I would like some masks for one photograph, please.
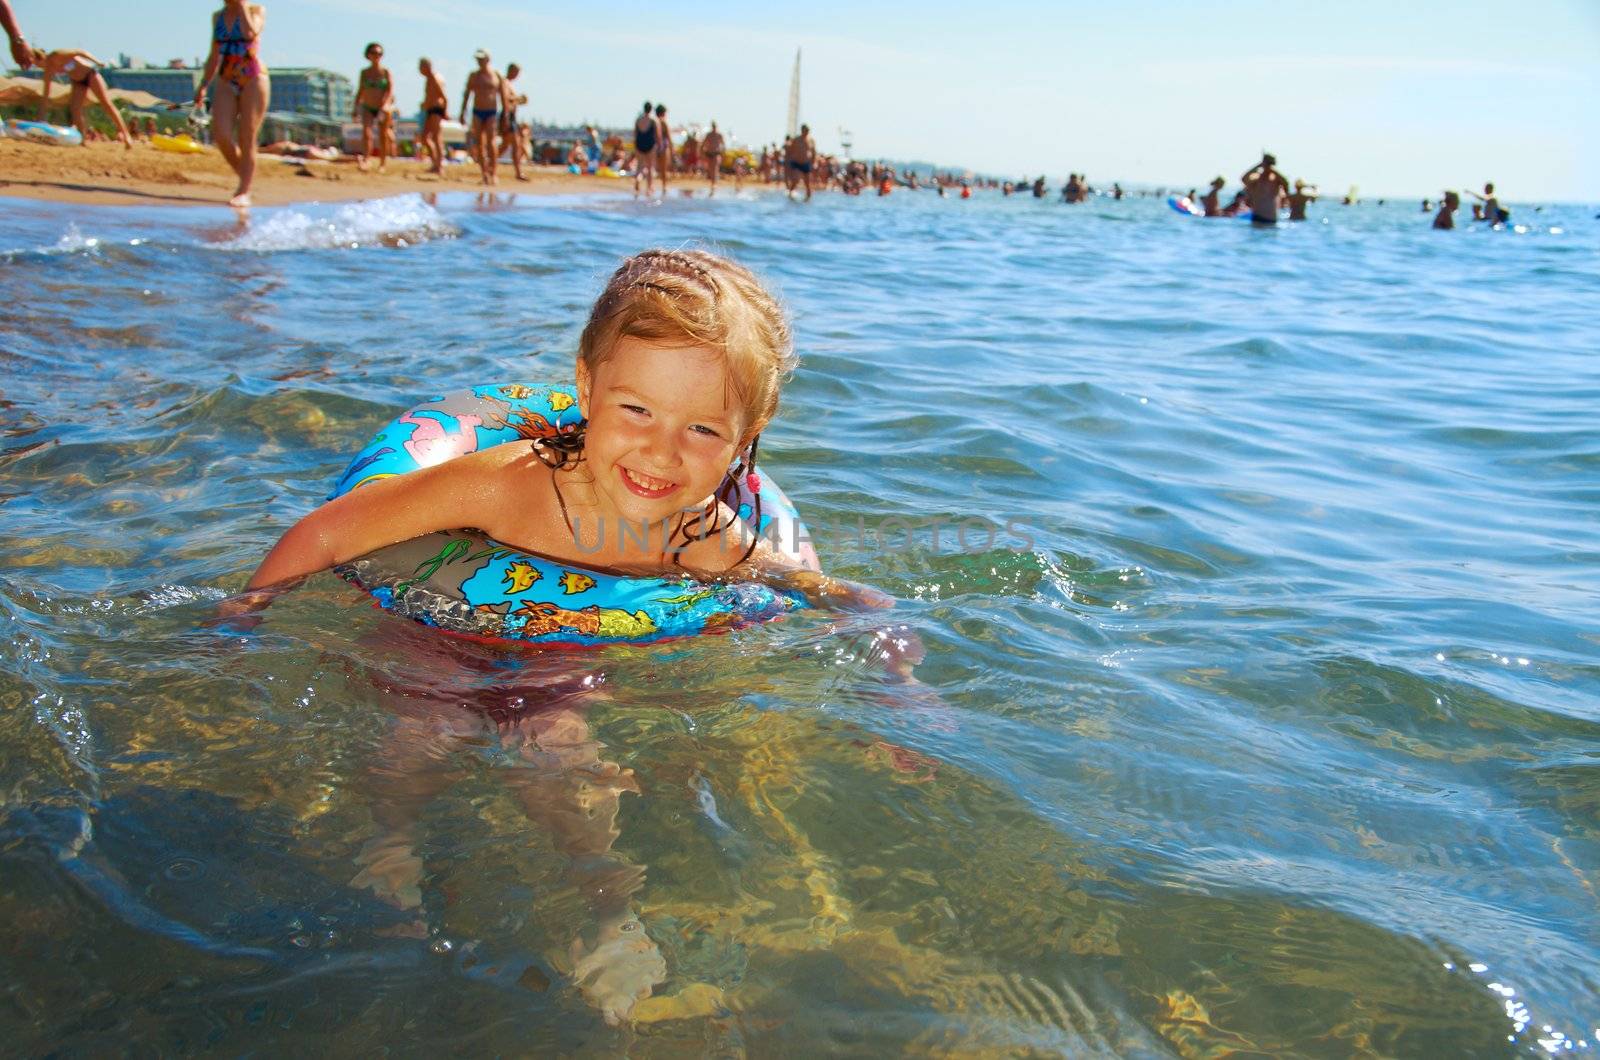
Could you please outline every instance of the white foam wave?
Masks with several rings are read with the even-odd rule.
[[[311,249],[351,249],[375,246],[402,247],[459,234],[459,230],[417,195],[348,203],[329,210],[314,207],[289,209],[252,220],[244,231],[215,245],[220,250],[270,252]]]

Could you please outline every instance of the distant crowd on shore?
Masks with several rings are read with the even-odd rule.
[[[819,151],[809,126],[755,150],[734,147],[713,120],[706,131],[686,127],[676,143],[665,103],[647,101],[633,122],[631,142],[620,132],[603,136],[592,124],[568,147],[533,144],[531,124],[518,116],[529,99],[518,88],[519,64],[497,71],[487,50],[478,50],[462,93],[457,119],[466,127],[466,156],[478,165],[483,185],[496,186],[501,157],[508,158],[517,181],[529,180],[524,166],[534,162],[565,164],[570,171],[632,178],[635,195],[666,195],[672,176],[704,176],[714,196],[724,175],[740,190],[747,179],[783,185],[791,198],[831,189],[849,195],[933,188],[941,198],[953,193],[966,200],[979,188],[1042,199],[1051,195],[1045,178],[1010,180],[907,169],[839,157]],[[266,19],[263,4],[225,0],[211,16],[211,45],[189,115],[196,130],[210,126],[213,142],[239,176],[232,205],[248,207],[260,132],[270,99],[270,80],[258,50]],[[39,68],[43,77],[40,121],[47,112],[51,80],[66,80],[72,120],[87,142],[104,138],[84,121],[84,106],[92,93],[112,118],[120,140],[129,146],[158,134],[154,116],[127,122],[109,98],[100,60],[82,49],[42,50],[25,40],[7,0],[0,0],[0,16],[13,58],[22,69]],[[1306,219],[1308,205],[1319,200],[1318,187],[1303,180],[1290,181],[1278,170],[1276,157],[1266,154],[1239,178],[1243,187],[1224,202],[1225,178],[1217,176],[1204,193],[1173,197],[1175,208],[1209,218],[1246,217],[1259,226]],[[381,43],[373,40],[363,51],[366,62],[357,75],[351,118],[362,125],[356,164],[365,170],[374,159],[379,172],[399,153],[395,84]],[[413,149],[435,175],[452,156],[443,142],[443,125],[451,109],[448,88],[425,56],[416,66],[424,81],[420,128]],[[1071,173],[1059,191],[1062,203],[1079,204],[1101,194],[1120,201],[1126,193],[1118,183],[1105,192],[1092,187],[1084,174]],[[1490,182],[1473,195],[1472,220],[1500,224],[1510,219]],[[342,158],[338,147],[280,141],[264,148],[275,153],[321,158]],[[1462,194],[1443,191],[1432,226],[1453,229]],[[1433,201],[1423,200],[1422,211],[1434,211]],[[1160,197],[1166,189],[1135,193]],[[1355,205],[1354,189],[1342,202]]]

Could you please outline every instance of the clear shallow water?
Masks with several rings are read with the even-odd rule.
[[[1187,221],[1149,200],[1081,206],[899,194],[888,199],[669,203],[451,198],[258,211],[244,230],[220,212],[8,206],[0,231],[0,654],[0,873],[5,1037],[20,1049],[435,1051],[925,1051],[1473,1055],[1595,1050],[1600,1008],[1600,367],[1600,227],[1591,208],[1518,209],[1528,231],[1434,233],[1412,208],[1328,208],[1293,229]],[[246,640],[204,626],[213,609],[393,410],[425,392],[484,381],[565,376],[586,308],[619,258],[645,245],[717,244],[769,276],[794,310],[803,365],[762,451],[808,519],[828,567],[891,591],[928,652],[915,689],[886,680],[876,638],[884,618],[813,614],[720,638],[594,653],[533,655],[446,642],[377,612],[331,575],[312,579]],[[660,979],[628,1028],[601,1019],[598,987]],[[975,512],[1012,531],[957,537],[954,522]]]

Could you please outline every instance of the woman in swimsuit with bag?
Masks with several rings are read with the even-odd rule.
[[[246,4],[241,0],[225,0],[223,7],[212,15],[212,45],[194,100],[194,110],[202,110],[206,89],[215,79],[217,83],[212,100],[213,134],[218,148],[238,176],[239,184],[228,205],[239,207],[249,207],[260,128],[271,96],[268,70],[260,60],[258,50],[265,17],[262,4]]]

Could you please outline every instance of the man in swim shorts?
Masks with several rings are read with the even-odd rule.
[[[1245,200],[1252,214],[1251,219],[1253,224],[1268,225],[1276,224],[1280,198],[1289,194],[1288,181],[1275,169],[1276,159],[1269,153],[1264,153],[1260,162],[1241,176],[1244,187]]]
[[[502,78],[490,65],[490,54],[482,48],[473,54],[478,68],[469,76],[463,95],[459,120],[466,124],[469,97],[472,104],[472,121],[468,132],[473,141],[474,158],[479,162],[484,186],[497,184],[496,174],[498,151],[496,138],[499,110],[503,95]]]
[[[798,135],[787,141],[785,152],[786,186],[789,197],[793,198],[797,183],[803,179],[805,190],[805,201],[810,201],[812,194],[812,170],[816,156],[816,147],[808,125],[802,124]]]
[[[523,173],[523,163],[526,152],[517,118],[517,110],[519,105],[527,102],[527,95],[519,94],[512,85],[520,73],[520,67],[515,63],[510,63],[502,80],[503,105],[499,129],[503,144],[509,142],[516,180],[525,182],[530,179]]]
[[[424,125],[420,137],[422,149],[431,157],[432,163],[429,173],[441,174],[443,157],[442,124],[448,109],[447,91],[442,77],[435,72],[429,58],[420,58],[418,69],[424,80],[424,98],[422,108],[424,116]]]

